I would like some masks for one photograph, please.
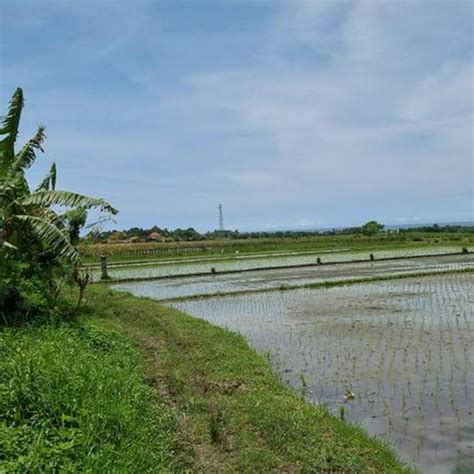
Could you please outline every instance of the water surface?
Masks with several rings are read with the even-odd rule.
[[[270,288],[277,288],[283,285],[299,286],[311,283],[361,278],[374,277],[381,275],[397,275],[406,273],[440,271],[467,268],[474,268],[474,254],[466,255],[444,256],[410,259],[356,263],[297,268],[263,270],[242,273],[209,275],[194,277],[183,277],[152,281],[119,283],[112,285],[114,289],[130,291],[137,295],[161,299],[191,296],[198,294],[213,294],[223,292],[236,292],[246,290],[256,290]]]
[[[262,353],[270,353],[272,364],[286,382],[301,389],[303,379],[309,400],[326,405],[336,414],[343,405],[349,422],[359,423],[370,433],[388,440],[404,460],[414,464],[426,473],[474,472],[474,339],[473,290],[474,278],[472,274],[452,274],[440,276],[416,278],[313,290],[304,289],[197,300],[172,304],[188,313],[245,335],[252,346]],[[349,392],[356,397],[352,400],[345,400]]]

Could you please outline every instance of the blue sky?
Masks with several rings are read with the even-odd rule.
[[[27,139],[39,121],[47,125],[46,152],[31,171],[31,179],[37,182],[54,160],[59,165],[59,187],[107,198],[120,209],[117,227],[144,226],[216,228],[218,203],[223,202],[226,227],[243,230],[357,225],[373,218],[389,224],[473,220],[473,3],[469,0],[408,0],[350,1],[296,0],[144,1],[0,0],[0,100],[2,112],[16,86],[24,87],[26,99],[21,140]]]

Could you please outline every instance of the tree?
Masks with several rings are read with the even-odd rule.
[[[80,255],[75,247],[80,229],[84,225],[88,209],[95,208],[108,214],[116,214],[117,210],[104,200],[90,197],[67,191],[56,190],[57,165],[52,165],[48,174],[33,191],[29,186],[25,173],[34,162],[38,151],[43,151],[43,143],[45,139],[45,126],[39,125],[35,135],[16,153],[15,146],[24,102],[22,89],[16,89],[6,114],[0,124],[0,320],[6,321],[18,314],[27,316],[50,309],[60,287],[58,275],[64,275],[64,267],[69,266],[73,278],[80,287],[81,296],[89,278],[79,270]]]
[[[79,243],[80,237],[80,233],[82,229],[85,225],[87,220],[88,214],[86,209],[82,207],[78,207],[70,210],[63,215],[67,224],[68,228],[68,233],[71,244],[75,246]]]
[[[109,241],[114,242],[122,241],[126,239],[126,235],[125,232],[121,231],[114,231],[108,238]]]
[[[40,125],[34,137],[25,144],[18,153],[15,153],[15,145],[24,102],[22,89],[18,88],[15,92],[10,103],[9,109],[0,126],[0,246],[13,251],[24,252],[37,251],[39,246],[50,250],[60,257],[72,263],[79,261],[79,254],[71,241],[67,226],[67,215],[60,215],[55,207],[66,207],[70,210],[80,208],[84,210],[95,208],[111,214],[116,214],[117,210],[104,200],[93,198],[67,191],[56,191],[56,167],[54,163],[48,174],[35,190],[31,191],[24,172],[35,162],[37,150],[43,151],[42,145],[45,139],[45,127]]]
[[[361,227],[361,231],[363,235],[369,236],[373,236],[378,234],[384,227],[384,225],[383,225],[378,222],[373,220],[368,222]]]

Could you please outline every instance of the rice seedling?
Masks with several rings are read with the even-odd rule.
[[[468,255],[460,251],[459,247],[453,246],[437,246],[437,247],[390,249],[382,250],[368,254],[363,251],[341,252],[335,252],[324,254],[324,264],[321,256],[313,253],[301,253],[282,255],[272,255],[256,258],[242,256],[242,258],[229,260],[214,260],[204,259],[159,261],[150,263],[128,264],[127,263],[110,265],[107,272],[108,276],[113,280],[148,279],[187,275],[203,276],[218,273],[246,271],[254,269],[283,269],[287,267],[307,266],[324,267],[329,264],[364,262],[382,264],[386,261],[408,258],[412,260],[411,265],[422,268],[426,265],[416,263],[419,257],[440,258],[444,255],[457,256],[465,259],[470,257],[470,253],[474,252],[474,248],[468,248]],[[100,266],[91,267],[91,279],[98,282],[101,278],[101,271]]]
[[[471,305],[472,274],[467,273],[367,283],[340,287],[249,294],[202,300],[192,300],[172,304],[191,314],[231,329],[246,336],[250,343],[261,352],[272,351],[271,363],[285,381],[300,390],[303,386],[307,397],[313,401],[325,404],[334,413],[348,421],[360,423],[371,433],[382,437],[393,443],[401,456],[427,472],[435,467],[446,471],[470,462],[472,451],[462,427],[464,423],[472,429],[473,394],[474,350],[472,326],[474,317]],[[341,412],[341,400],[345,402]]]

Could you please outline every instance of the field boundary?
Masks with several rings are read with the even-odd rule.
[[[153,266],[194,263],[207,263],[232,262],[242,260],[255,260],[275,257],[277,258],[312,255],[322,255],[338,253],[362,252],[359,249],[353,250],[349,248],[343,248],[341,249],[328,249],[308,251],[296,251],[290,252],[286,251],[264,252],[257,252],[245,254],[228,254],[220,255],[216,254],[204,256],[184,257],[180,258],[166,259],[153,258],[138,260],[116,260],[108,262],[108,268],[135,266]],[[100,262],[82,264],[86,267],[97,269],[101,266]]]
[[[266,288],[231,291],[226,292],[206,293],[185,296],[157,299],[155,300],[163,303],[183,302],[185,301],[207,299],[218,297],[237,296],[252,294],[305,289],[317,289],[351,285],[403,279],[407,278],[426,277],[450,274],[455,274],[474,273],[474,268],[469,268],[433,271],[404,273],[367,277],[353,278],[341,280],[334,280],[296,285],[284,285]]]
[[[145,277],[123,278],[111,278],[104,280],[98,280],[90,282],[93,284],[111,284],[120,282],[123,283],[130,282],[163,280],[177,278],[192,278],[213,275],[223,275],[262,271],[290,269],[305,268],[325,266],[329,266],[388,261],[423,258],[435,258],[451,256],[467,255],[461,251],[459,252],[454,252],[432,255],[427,254],[419,255],[399,256],[374,258],[374,260],[368,259],[349,260],[323,263],[311,263],[291,265],[283,265],[260,267],[256,267],[245,269],[223,270],[219,271],[213,267],[208,272],[198,272],[182,274],[175,274]]]

